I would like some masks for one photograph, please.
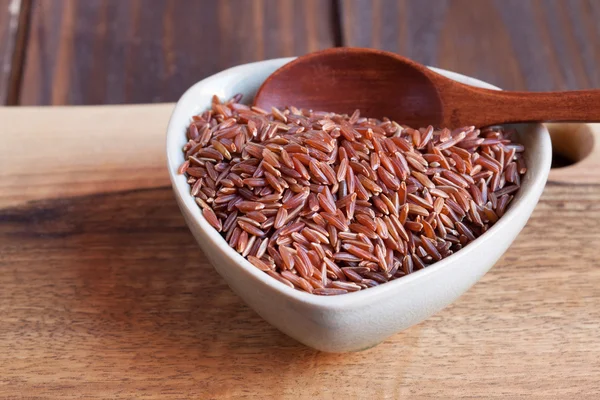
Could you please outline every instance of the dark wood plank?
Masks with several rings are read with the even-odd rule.
[[[600,2],[592,0],[418,0],[340,0],[344,43],[351,46],[374,47],[396,52],[422,63],[452,70],[482,79],[506,89],[543,91],[594,88],[600,87],[600,30],[597,22],[600,18]]]
[[[270,58],[298,55],[333,45],[332,2],[319,0],[299,0],[285,1],[271,0],[249,1],[244,0],[220,1],[155,0],[151,2],[111,0],[34,0],[29,45],[27,50],[21,104],[91,104],[155,102],[174,101],[192,84],[206,76],[237,64]]]
[[[11,104],[15,97],[19,79],[20,59],[23,44],[22,35],[23,24],[26,22],[26,6],[27,0],[0,0],[0,105]]]
[[[17,27],[19,2],[8,0],[0,0],[0,105],[5,105],[7,101],[10,78],[10,73],[12,66],[16,33]]]

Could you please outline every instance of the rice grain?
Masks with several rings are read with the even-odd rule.
[[[290,108],[265,110],[240,104],[240,95],[226,102],[214,97],[211,109],[194,117],[186,131],[187,143],[183,146],[184,161],[178,171],[187,177],[191,193],[209,224],[224,236],[227,242],[253,265],[288,287],[319,295],[338,295],[366,289],[408,275],[456,252],[484,233],[504,215],[526,172],[522,145],[510,141],[511,133],[497,126],[480,130],[471,126],[452,130],[429,127],[413,129],[391,121],[360,117],[358,109],[352,116]]]

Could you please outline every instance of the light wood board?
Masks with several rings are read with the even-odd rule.
[[[72,399],[77,398],[260,398],[432,398],[597,398],[600,394],[600,188],[599,153],[594,153],[583,162],[554,172],[529,223],[499,263],[484,278],[454,304],[428,320],[367,351],[348,354],[325,354],[306,348],[272,328],[237,298],[207,263],[181,218],[169,186],[164,157],[165,129],[173,104],[122,106],[0,109],[0,398]]]

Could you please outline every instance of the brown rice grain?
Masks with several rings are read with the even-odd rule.
[[[351,116],[290,108],[263,110],[238,103],[242,96],[238,95],[225,103],[214,97],[211,109],[194,117],[185,133],[188,141],[183,148],[184,161],[178,171],[186,176],[191,193],[208,223],[223,234],[229,245],[270,276],[288,286],[321,295],[333,295],[366,289],[409,274],[458,251],[489,229],[506,211],[526,171],[523,154],[524,147],[509,140],[511,133],[498,127],[479,130],[471,126],[452,130],[429,127],[413,129],[391,121],[360,117],[358,110]]]

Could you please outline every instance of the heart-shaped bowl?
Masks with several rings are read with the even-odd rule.
[[[482,277],[501,257],[527,222],[542,192],[549,173],[552,152],[549,133],[542,124],[517,124],[518,141],[526,146],[525,157],[528,168],[520,189],[504,216],[486,233],[456,253],[428,267],[396,280],[369,289],[337,296],[318,296],[293,289],[277,281],[255,267],[228,245],[224,238],[206,221],[190,193],[190,188],[184,176],[177,173],[184,160],[182,148],[186,142],[186,131],[192,117],[209,108],[214,94],[225,100],[241,92],[245,103],[250,103],[262,82],[273,72],[293,58],[283,58],[237,66],[209,77],[197,83],[185,92],[176,105],[170,120],[167,133],[167,149],[168,169],[177,202],[190,229],[206,256],[217,271],[240,297],[263,318],[281,331],[308,346],[327,352],[342,352],[362,350],[374,346],[394,334],[420,322],[452,303]],[[432,69],[454,80],[478,87],[497,89],[493,86],[478,80],[445,70]]]

